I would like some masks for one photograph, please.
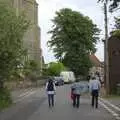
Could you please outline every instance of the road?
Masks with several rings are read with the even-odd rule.
[[[20,93],[17,95],[13,95],[13,99],[14,98],[14,105],[8,109],[7,109],[0,113],[0,120],[80,120],[78,119],[85,120],[116,120],[116,119],[118,116],[117,117],[105,108],[104,103],[100,102],[99,107],[98,109],[92,108],[90,104],[91,103],[90,98],[88,95],[81,96],[80,103],[80,107],[78,108],[73,108],[72,105],[70,97],[70,86],[68,85],[63,85],[65,86],[58,87],[57,90],[55,98],[55,107],[53,108],[49,108],[47,102],[47,97],[45,92],[43,88],[39,89],[35,89],[23,92],[24,93]],[[15,98],[14,96],[18,96],[16,97]],[[119,120],[119,118],[117,119],[118,120]]]

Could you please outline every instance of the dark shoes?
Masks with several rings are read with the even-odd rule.
[[[74,105],[73,103],[73,107],[79,108],[79,105]]]
[[[49,108],[54,107],[54,104],[50,105],[52,104],[49,104]]]
[[[98,106],[98,105],[96,105],[95,107],[97,110]],[[94,108],[94,105],[91,106]]]

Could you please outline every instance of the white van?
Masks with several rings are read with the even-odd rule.
[[[62,71],[60,74],[61,78],[62,77],[64,81],[64,83],[75,82],[75,76],[73,72],[71,71]]]

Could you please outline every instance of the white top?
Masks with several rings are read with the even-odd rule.
[[[46,84],[45,90],[46,88],[47,94],[55,94],[56,88],[54,83],[53,81],[54,90],[52,91],[47,91],[48,81]]]
[[[100,90],[101,85],[99,80],[95,79],[96,80],[90,80],[89,87],[90,91],[95,90]]]

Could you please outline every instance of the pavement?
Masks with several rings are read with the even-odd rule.
[[[91,107],[91,98],[89,95],[85,95],[81,96],[80,101],[80,107],[78,108],[73,108],[71,99],[70,98],[70,86],[68,85],[63,85],[65,86],[57,87],[57,89],[55,99],[55,104],[54,108],[49,108],[48,105],[47,97],[44,88],[36,89],[30,89],[22,90],[17,92],[13,92],[12,95],[14,103],[11,107],[5,110],[0,113],[0,120],[62,120],[79,120],[77,119],[86,120],[120,120],[120,110],[119,112],[120,107],[115,105],[109,101],[102,98],[100,98],[99,103],[99,108],[97,109]]]

